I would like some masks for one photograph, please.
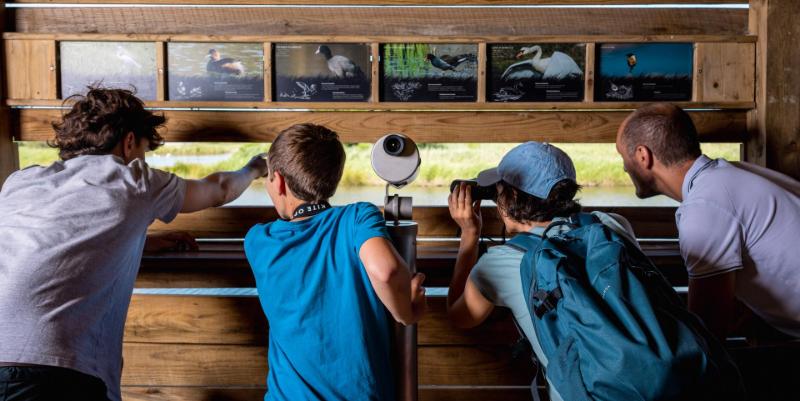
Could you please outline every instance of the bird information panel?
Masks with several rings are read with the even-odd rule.
[[[168,100],[199,101],[264,101],[264,60],[263,43],[190,43],[170,42],[168,46]]]
[[[386,44],[382,45],[382,68],[381,101],[413,102],[417,101],[426,102],[436,101],[449,102],[473,102],[477,100],[477,45],[473,44]]]
[[[693,60],[693,43],[626,43],[624,44],[598,44],[597,55],[597,83],[595,87],[595,101],[675,101],[692,99]]]
[[[558,101],[584,101],[584,77],[586,49],[585,44],[540,43],[542,44],[488,44],[488,59],[487,100],[495,102]]]
[[[139,98],[146,100],[156,100],[157,76],[155,43],[137,42],[79,42],[64,41],[60,43],[61,97],[66,98],[72,95],[86,93],[88,85],[134,90]]]
[[[371,93],[371,73],[370,46],[366,44],[345,44],[275,43],[273,61],[275,69],[274,82],[274,99],[278,101],[368,101]]]

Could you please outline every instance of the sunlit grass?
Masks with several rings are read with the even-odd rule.
[[[414,185],[427,187],[446,186],[455,178],[474,178],[481,170],[496,166],[504,154],[517,144],[422,144],[420,148],[422,163],[419,175]],[[239,169],[253,156],[269,149],[269,144],[249,143],[245,144],[231,143],[177,143],[165,145],[153,153],[162,156],[196,156],[222,154],[231,154],[228,158],[221,162],[205,164],[179,162],[163,169],[187,178],[201,178],[217,171],[227,171]],[[621,158],[616,152],[614,144],[554,144],[571,156],[576,167],[578,182],[584,186],[618,187],[631,185],[627,174],[623,171]],[[385,184],[372,170],[370,160],[371,144],[346,144],[347,163],[340,186],[350,187],[365,186],[380,186]],[[37,164],[46,165],[58,159],[57,150],[50,148],[45,143],[21,142],[19,149],[21,167]],[[731,160],[740,160],[740,144],[703,144],[703,152],[712,158],[721,157]]]

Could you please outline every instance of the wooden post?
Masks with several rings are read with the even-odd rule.
[[[800,3],[795,0],[750,0],[750,33],[759,35],[756,47],[756,110],[749,115],[749,125],[751,137],[747,144],[747,160],[751,161],[800,179],[800,76],[797,69],[800,64],[800,49],[793,45],[800,41],[800,32],[797,28],[797,20],[800,16]]]
[[[18,169],[18,156],[13,139],[10,118],[10,109],[5,105],[6,93],[6,88],[5,81],[6,75],[5,66],[6,64],[4,43],[0,40],[0,188],[8,176],[14,171]],[[0,2],[0,33],[5,32],[5,22],[6,18],[5,9],[5,2]]]

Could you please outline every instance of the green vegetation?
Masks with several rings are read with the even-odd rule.
[[[424,144],[420,146],[422,165],[415,186],[447,186],[454,178],[474,178],[479,171],[495,166],[506,152],[517,144]],[[234,170],[243,166],[253,155],[269,150],[269,144],[250,143],[246,144],[179,143],[166,145],[153,153],[160,156],[193,156],[229,154],[227,159],[218,163],[200,164],[179,162],[163,169],[188,178],[201,178],[215,171]],[[623,171],[621,159],[616,152],[614,144],[555,144],[571,156],[576,166],[579,183],[585,186],[602,186],[607,187],[631,185],[627,174]],[[385,184],[373,173],[370,162],[371,144],[362,143],[346,145],[347,161],[341,185],[350,187],[357,186],[381,186]],[[21,167],[37,164],[46,165],[58,159],[57,151],[42,143],[21,142],[19,150]],[[721,157],[731,160],[739,160],[739,144],[704,144],[703,151],[711,157]]]

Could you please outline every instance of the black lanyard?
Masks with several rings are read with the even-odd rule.
[[[329,203],[324,201],[320,203],[306,203],[302,204],[295,209],[293,213],[292,220],[303,217],[310,217],[318,214],[330,208],[331,207]]]

